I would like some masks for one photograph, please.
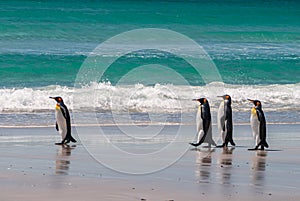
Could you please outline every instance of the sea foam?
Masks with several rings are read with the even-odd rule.
[[[9,113],[28,112],[40,112],[53,110],[55,102],[48,96],[62,96],[66,104],[71,110],[90,111],[109,111],[111,110],[121,112],[135,111],[140,112],[154,112],[158,113],[187,112],[195,110],[198,104],[190,100],[194,98],[207,97],[210,103],[212,111],[216,110],[221,100],[217,96],[219,95],[228,94],[232,96],[234,110],[242,111],[247,110],[252,106],[246,99],[260,99],[266,111],[289,110],[293,110],[299,108],[300,88],[300,84],[274,85],[231,85],[220,83],[213,83],[203,86],[188,86],[166,85],[158,84],[151,86],[146,86],[141,84],[113,86],[108,82],[106,83],[92,83],[89,85],[78,88],[55,85],[38,88],[22,88],[0,89],[0,111]]]

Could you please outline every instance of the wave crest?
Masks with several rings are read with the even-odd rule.
[[[214,112],[217,108],[221,100],[215,96],[224,94],[212,94],[210,91],[221,91],[232,96],[234,110],[248,110],[252,106],[247,100],[248,98],[261,100],[265,110],[274,111],[279,109],[284,110],[292,110],[299,107],[300,89],[300,84],[276,85],[231,85],[220,83],[212,83],[205,86],[187,86],[165,85],[157,84],[153,86],[147,86],[140,84],[131,85],[113,86],[108,82],[103,83],[95,83],[79,88],[55,85],[39,88],[24,88],[0,89],[0,112],[37,112],[53,110],[55,103],[48,96],[62,96],[67,106],[72,110],[76,109],[86,111],[102,111],[111,110],[121,112],[130,112],[134,111],[141,112],[156,112],[160,113],[177,112],[185,112],[194,111],[198,104],[190,100],[194,98],[203,97],[207,97]],[[215,88],[222,88],[218,90]]]

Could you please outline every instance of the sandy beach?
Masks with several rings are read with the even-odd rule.
[[[249,125],[240,125],[235,127],[235,132],[237,147],[225,149],[200,147],[196,149],[189,148],[177,162],[169,167],[151,174],[134,175],[119,173],[104,166],[93,158],[88,153],[81,142],[67,146],[55,146],[54,144],[59,138],[52,127],[30,128],[0,128],[0,158],[0,178],[1,200],[9,201],[22,200],[88,200],[202,200],[284,200],[296,200],[300,199],[299,185],[300,163],[298,159],[299,148],[298,146],[300,139],[297,135],[300,125],[295,124],[283,125],[268,125],[270,150],[266,151],[247,151],[247,148],[251,148],[253,143],[249,134]],[[94,132],[92,127],[84,127],[87,131]],[[185,126],[192,132],[194,128],[193,126]]]

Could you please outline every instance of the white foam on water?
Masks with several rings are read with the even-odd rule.
[[[247,99],[257,99],[262,102],[264,110],[269,111],[277,111],[294,110],[299,108],[300,90],[300,84],[272,85],[231,85],[219,83],[213,83],[203,86],[182,86],[157,84],[153,86],[146,86],[141,84],[113,86],[109,83],[93,83],[75,90],[75,87],[58,86],[49,86],[41,88],[22,88],[0,89],[0,112],[4,113],[39,112],[52,111],[55,106],[55,102],[48,96],[60,96],[64,98],[65,103],[71,110],[74,109],[82,111],[105,111],[128,112],[147,112],[162,113],[185,112],[194,111],[198,104],[191,100],[195,98],[205,97],[209,100],[212,111],[216,110],[221,100],[217,96],[219,95],[228,94],[232,96],[234,110],[243,111],[249,110],[252,106]],[[211,92],[214,91],[223,94],[215,94]],[[76,98],[76,106],[74,107],[74,99]]]

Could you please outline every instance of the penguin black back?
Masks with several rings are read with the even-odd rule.
[[[232,109],[231,102],[232,104],[231,97],[227,94],[223,96],[225,96],[225,100],[224,113],[226,114],[225,117],[225,121],[227,121],[226,127],[227,133],[225,140],[225,144],[227,145],[229,141],[234,147],[235,145],[235,143],[233,141],[233,126],[232,113]]]
[[[55,143],[58,144],[62,144],[69,143],[70,141],[74,142],[78,142],[72,137],[71,132],[71,124],[69,111],[62,98],[58,96],[59,97],[49,97],[52,99],[56,100],[57,104],[57,110],[59,110],[64,118],[65,124],[63,122],[61,125],[62,127],[60,128],[65,128],[59,132],[63,132],[62,135],[62,137],[65,133],[65,136],[61,143]],[[56,123],[56,127],[57,131],[59,131],[59,127],[61,126],[57,125],[61,123],[60,122],[59,123],[57,118]],[[65,131],[65,132],[62,131],[66,130]],[[63,126],[64,125],[66,126]]]
[[[192,99],[200,103],[198,110],[197,117],[196,122],[197,120],[197,125],[198,139],[197,143],[189,143],[192,145],[196,147],[200,145],[205,142],[209,144],[209,146],[214,145],[216,146],[216,144],[213,140],[212,138],[211,127],[211,116],[209,103],[207,99],[205,98],[201,98],[199,99]]]
[[[224,109],[220,104],[220,108],[223,108],[223,111],[221,111],[222,115],[219,116],[221,117],[217,117],[220,119],[220,127],[223,137],[223,144],[217,147],[227,147],[229,142],[232,146],[235,146],[235,144],[233,140],[233,124],[232,115],[232,111],[231,102],[232,104],[231,97],[227,94],[218,97],[224,98],[223,99],[224,103],[220,103],[223,104],[224,104]],[[223,115],[224,113],[224,117]]]
[[[262,105],[260,101],[259,100],[255,100],[247,99],[252,102],[253,102],[256,113],[259,123],[259,132],[260,142],[256,145],[255,149],[258,149],[259,145],[263,151],[264,147],[268,148],[269,146],[267,142],[266,141],[266,121],[264,113],[262,109]]]
[[[204,107],[201,107],[201,117],[203,121],[203,127],[206,134],[210,126],[211,120],[211,115],[209,103],[206,98],[202,98],[200,99],[199,100],[200,104]]]

